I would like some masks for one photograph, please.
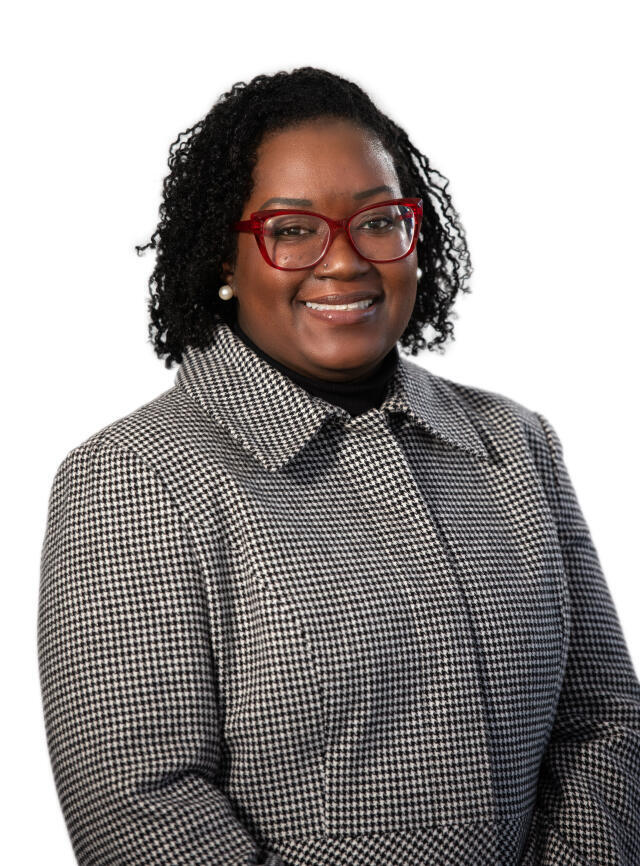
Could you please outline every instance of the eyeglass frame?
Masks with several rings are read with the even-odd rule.
[[[263,258],[270,266],[280,270],[289,271],[306,270],[316,266],[325,256],[329,250],[336,235],[340,230],[344,230],[349,243],[358,256],[374,264],[384,264],[399,261],[405,258],[413,252],[417,244],[423,215],[422,198],[397,198],[367,205],[359,209],[348,217],[337,220],[316,212],[298,209],[273,209],[253,212],[247,220],[236,221],[232,225],[233,231],[253,233]],[[295,215],[297,214],[317,217],[324,220],[329,225],[329,236],[327,245],[320,256],[311,264],[296,268],[286,268],[275,264],[271,259],[266,248],[263,231],[265,221],[272,216],[279,215]],[[410,247],[405,253],[398,257],[386,260],[374,260],[362,255],[356,246],[350,233],[350,221],[361,213],[374,208],[393,204],[407,206],[412,210],[414,217],[414,233]]]

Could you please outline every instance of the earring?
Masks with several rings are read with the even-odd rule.
[[[219,288],[218,293],[220,298],[224,300],[229,300],[234,294],[234,290],[230,286],[225,284]]]

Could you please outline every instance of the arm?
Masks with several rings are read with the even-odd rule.
[[[283,866],[275,853],[261,861],[258,848],[215,783],[220,764],[219,722],[214,685],[215,678],[205,594],[188,527],[154,472],[137,456],[114,446],[76,447],[58,467],[51,493],[42,555],[38,617],[38,660],[47,741],[57,793],[77,860],[81,866],[181,866],[258,866]]]
[[[545,437],[535,457],[558,529],[570,599],[570,632],[568,658],[555,719],[540,768],[537,796],[530,830],[521,866],[637,866],[640,862],[640,687],[607,583],[563,459],[562,447],[554,428],[543,416],[538,415]]]

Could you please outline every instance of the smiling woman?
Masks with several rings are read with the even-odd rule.
[[[463,230],[440,174],[357,85],[323,70],[303,68],[234,85],[172,151],[158,227],[149,244],[158,253],[150,284],[150,334],[157,356],[180,365],[172,388],[72,448],[54,477],[42,555],[38,642],[44,713],[54,776],[76,857],[82,866],[171,864],[221,866],[559,866],[570,863],[627,866],[640,862],[640,688],[604,575],[567,471],[559,438],[546,417],[509,397],[445,379],[400,355],[441,348],[454,331],[448,315],[471,272]]]
[[[301,374],[337,381],[366,377],[379,366],[406,329],[416,301],[417,257],[415,250],[419,222],[412,207],[404,203],[392,159],[374,134],[347,120],[322,118],[264,137],[257,153],[253,190],[245,203],[241,227],[253,229],[261,245],[249,234],[240,234],[235,260],[222,266],[237,299],[237,319],[239,327],[271,356]],[[369,298],[375,303],[367,309],[347,311],[309,309],[305,302],[344,304]],[[278,203],[291,207],[312,207],[316,214],[280,212],[260,219],[259,213]],[[337,219],[347,222],[342,232]]]
[[[388,351],[397,339],[415,355],[420,349],[441,347],[454,333],[449,314],[458,291],[469,292],[467,283],[472,271],[463,228],[446,188],[448,183],[397,124],[384,115],[357,85],[323,70],[307,68],[254,78],[249,85],[239,83],[221,97],[204,119],[177,138],[169,163],[173,170],[165,181],[161,223],[147,245],[136,249],[156,248],[158,256],[150,282],[150,333],[158,356],[180,363],[186,345],[209,346],[219,323],[238,324],[252,338],[260,332],[273,357],[327,380],[339,381],[357,376],[379,363],[385,342]],[[334,232],[328,222],[314,239],[320,256],[297,271],[280,271],[281,262],[268,262],[280,221],[268,221],[254,238],[233,228],[262,210],[308,209],[333,220],[343,220],[362,207],[406,197],[421,202],[421,225],[415,224],[415,245],[398,253],[396,263],[367,261],[366,250],[357,250],[357,230]],[[338,333],[311,331],[313,320],[301,314],[294,301],[328,295],[338,298],[359,290],[375,291],[383,302],[369,328],[351,329],[348,336],[361,343],[348,368],[343,367]],[[231,302],[210,289],[224,281],[234,288]],[[408,212],[403,207],[385,215],[396,220],[396,238]],[[360,353],[369,339],[374,341],[364,356]],[[392,323],[392,332],[383,338],[384,327]],[[303,355],[302,343],[310,338],[311,344]],[[327,251],[320,242],[331,242]]]

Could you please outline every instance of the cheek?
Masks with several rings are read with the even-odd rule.
[[[241,238],[238,244],[238,250],[235,267],[235,275],[237,286],[245,295],[259,290],[262,294],[270,284],[277,280],[278,272],[266,263],[253,236],[245,233]]]
[[[245,278],[249,275],[253,276],[258,273],[263,260],[253,235],[247,234],[242,234],[239,239],[235,267],[236,276],[239,280]]]
[[[399,304],[413,306],[415,300],[417,289],[417,261],[412,256],[408,261],[389,265],[388,269],[383,275],[383,281],[386,292],[393,301]]]
[[[257,246],[254,241],[254,248],[243,249],[239,247],[235,270],[235,279],[239,295],[239,300],[247,307],[257,308],[261,307],[273,309],[274,303],[289,304],[299,288],[301,276],[295,273],[289,273],[273,268],[265,262]]]

